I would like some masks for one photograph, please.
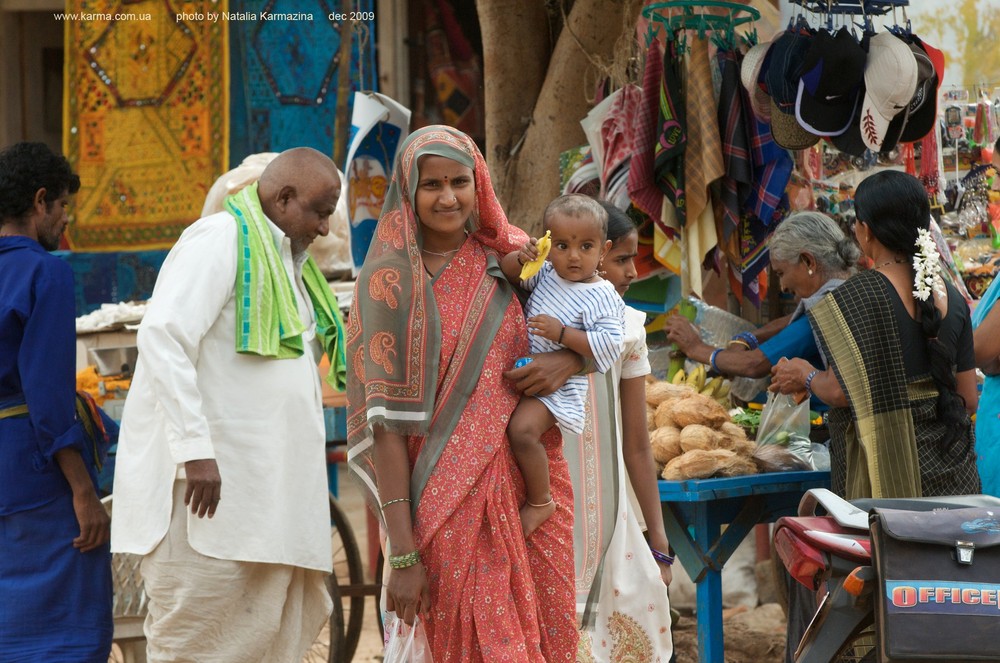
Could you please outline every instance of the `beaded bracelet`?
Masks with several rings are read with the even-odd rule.
[[[650,550],[655,560],[656,561],[670,566],[675,562],[675,557],[664,553],[651,547]]]
[[[751,332],[747,331],[745,332],[741,332],[733,336],[731,340],[740,340],[746,342],[750,350],[756,350],[759,346],[759,342],[755,335]]]
[[[717,374],[722,372],[717,365],[716,362],[717,355],[724,349],[721,348],[717,348],[712,351],[710,358],[710,366]]]
[[[407,498],[398,498],[387,501],[381,504],[382,509],[390,505],[397,503],[407,502],[411,502],[411,498]]]
[[[807,376],[805,380],[805,388],[807,392],[812,393],[811,386],[813,380],[819,372],[818,370],[812,370]]]
[[[415,565],[421,561],[419,551],[415,550],[411,552],[403,555],[394,556],[390,556],[388,560],[390,567],[394,569],[403,569],[411,567]]]

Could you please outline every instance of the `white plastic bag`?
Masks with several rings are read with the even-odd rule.
[[[815,469],[812,458],[812,444],[809,437],[810,431],[810,421],[809,398],[804,398],[800,403],[791,395],[769,392],[767,402],[763,408],[756,438],[758,445],[766,445],[771,444],[783,446],[790,452],[803,460]]]
[[[390,612],[385,623],[386,643],[383,659],[383,663],[432,663],[432,657],[426,634],[419,617],[416,618],[412,627],[406,625],[402,619]]]

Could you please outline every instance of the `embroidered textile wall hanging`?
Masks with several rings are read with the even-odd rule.
[[[226,42],[227,22],[219,16],[227,10],[227,0],[68,0],[66,11],[89,15],[86,20],[66,21],[66,51],[64,152],[81,178],[82,188],[74,200],[75,212],[67,234],[70,247],[77,251],[169,248],[187,225],[198,219],[207,190],[228,165],[228,68]]]
[[[330,155],[334,154],[336,112],[342,21],[329,19],[331,14],[348,12],[357,20],[351,48],[349,105],[355,91],[376,91],[374,0],[229,0],[231,15],[240,19],[230,21],[231,75],[232,106],[230,152],[234,164],[253,153],[281,151],[293,147],[308,146]],[[348,105],[346,129],[352,112]]]

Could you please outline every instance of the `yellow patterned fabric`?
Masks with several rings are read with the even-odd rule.
[[[68,240],[74,250],[108,250],[169,248],[185,227],[199,218],[206,193],[217,177],[228,169],[228,22],[207,18],[228,10],[227,0],[188,0],[182,3],[148,0],[123,3],[118,0],[67,0],[66,12],[87,15],[87,20],[66,21],[66,68],[64,102],[64,151],[83,183],[75,199]]]

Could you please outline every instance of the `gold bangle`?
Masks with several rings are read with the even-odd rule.
[[[411,567],[422,561],[421,560],[418,550],[403,555],[389,556],[388,561],[391,568],[396,569],[403,569]]]
[[[744,346],[749,352],[752,349],[749,344],[749,343],[743,340],[739,339],[734,339],[729,341],[728,345],[732,345],[736,344]]]
[[[398,498],[387,501],[381,504],[382,509],[384,510],[384,508],[395,503],[407,502],[411,502],[411,498],[407,498]]]
[[[539,508],[546,507],[554,503],[554,498],[550,498],[550,500],[544,503],[540,504],[535,504],[530,502],[526,500],[525,504],[530,507]]]

